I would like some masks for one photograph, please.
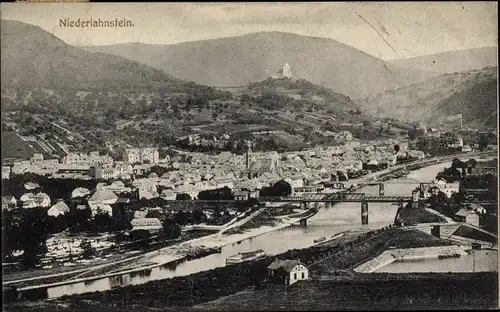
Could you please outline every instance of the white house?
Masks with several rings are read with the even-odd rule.
[[[459,192],[460,184],[458,183],[447,183],[443,181],[438,181],[436,184],[436,185],[439,189],[441,191],[446,194],[446,195],[449,199],[453,193],[457,193]]]
[[[233,195],[234,200],[239,201],[245,201],[249,199],[250,193],[249,191],[235,191],[234,190]]]
[[[78,187],[72,191],[71,196],[73,198],[84,197],[90,194],[90,191],[87,189],[82,187]]]
[[[112,191],[103,189],[99,189],[88,199],[88,204],[92,212],[93,216],[99,213],[103,212],[107,212],[112,217],[112,208],[108,204],[114,204],[118,200],[118,196],[113,193]]]
[[[2,179],[7,179],[7,181],[10,177],[11,171],[12,171],[10,166],[2,166]]]
[[[142,163],[159,164],[159,153],[157,148],[145,148],[141,149],[138,148],[134,149],[126,149],[123,155],[123,161],[126,163]]]
[[[15,197],[11,196],[2,196],[2,209],[11,209],[16,207],[17,205],[17,201]]]
[[[28,190],[32,190],[36,189],[40,187],[37,183],[32,182],[28,182],[24,184],[25,189]]]
[[[34,194],[30,192],[31,193],[27,193],[23,194],[20,198],[20,201],[24,202],[28,200],[32,200],[34,196]]]
[[[58,217],[59,215],[63,215],[68,212],[69,212],[70,209],[69,208],[64,201],[60,201],[53,205],[47,212],[48,216]]]
[[[307,267],[298,260],[276,260],[268,266],[268,275],[272,278],[277,278],[282,280],[285,285],[291,285],[295,283],[300,280],[305,280],[309,278],[309,271]]]
[[[34,203],[35,201],[35,206],[40,207],[49,207],[51,204],[51,200],[49,196],[45,193],[38,193],[33,197]]]
[[[469,145],[464,145],[462,148],[462,152],[472,152],[472,147]]]
[[[146,230],[150,232],[151,233],[155,233],[160,232],[163,228],[162,224],[158,218],[136,218],[138,219],[133,219],[131,222],[132,228],[133,226],[132,231],[137,230]]]
[[[166,200],[175,200],[177,195],[174,191],[170,190],[163,190],[160,196],[162,198]]]
[[[89,206],[91,210],[91,214],[92,216],[96,216],[98,214],[105,214],[107,213],[111,218],[112,214],[112,208],[109,204],[97,203],[98,204],[89,202]]]
[[[199,193],[199,191],[194,185],[188,184],[182,184],[184,185],[180,185],[173,191],[177,194],[183,194],[181,193],[187,194],[193,199],[197,197]]]

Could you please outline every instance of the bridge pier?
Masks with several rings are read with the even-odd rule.
[[[383,183],[379,183],[379,196],[384,196],[385,192],[384,189],[384,185]]]
[[[368,209],[368,203],[367,201],[363,201],[362,203],[361,201],[361,224],[364,225],[368,224],[368,214],[369,216]]]
[[[304,218],[300,220],[300,226],[305,227],[307,227],[307,218]]]
[[[420,192],[418,191],[413,191],[412,194],[412,208],[418,208],[419,206],[419,202]]]
[[[467,174],[466,169],[464,166],[462,169],[461,167],[462,177],[465,177]]]

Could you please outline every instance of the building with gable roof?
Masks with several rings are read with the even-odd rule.
[[[300,280],[305,280],[309,278],[309,271],[307,267],[298,260],[276,260],[268,266],[268,276],[275,280],[283,283],[286,285],[291,285],[295,283]]]
[[[163,228],[162,224],[158,218],[136,218],[131,221],[132,228],[133,226],[132,231],[142,230],[146,230],[152,234],[152,233],[156,233],[160,232]]]
[[[47,211],[47,215],[50,216],[57,217],[60,215],[64,215],[71,210],[69,208],[67,205],[64,201],[60,201],[55,204]]]

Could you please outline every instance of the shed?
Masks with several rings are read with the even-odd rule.
[[[465,222],[472,225],[477,226],[479,226],[479,216],[478,212],[472,209],[465,208],[461,208],[455,215],[456,219],[461,222]]]
[[[282,282],[286,285],[291,285],[300,280],[305,280],[309,278],[309,271],[307,267],[298,260],[276,260],[268,266],[268,273],[270,277],[277,281]]]

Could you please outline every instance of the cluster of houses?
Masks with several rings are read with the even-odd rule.
[[[73,190],[71,197],[88,197],[88,206],[94,214],[104,211],[112,213],[110,205],[119,200],[119,194],[137,191],[139,198],[151,199],[159,197],[169,200],[175,200],[178,194],[188,194],[192,199],[197,198],[201,191],[218,189],[226,187],[232,189],[234,198],[242,200],[258,196],[258,191],[281,180],[287,181],[296,193],[309,192],[317,186],[334,180],[338,171],[343,172],[347,178],[351,172],[362,170],[365,164],[375,164],[385,162],[392,166],[398,155],[409,155],[408,143],[389,140],[377,142],[368,145],[356,144],[319,147],[303,151],[279,153],[275,152],[250,152],[245,155],[236,155],[229,152],[223,152],[217,155],[208,155],[201,153],[186,153],[166,160],[167,164],[161,162],[156,148],[128,149],[123,153],[123,161],[114,161],[108,156],[93,152],[87,155],[77,154],[68,154],[52,177],[85,177],[91,179],[113,181],[112,183],[99,183],[94,191],[81,188]],[[27,193],[20,197],[23,207],[27,208],[40,206],[47,207],[54,204],[51,208],[51,215],[60,215],[67,210],[62,203],[55,203],[45,193],[35,192],[38,186],[26,184]],[[47,167],[42,155],[36,153],[29,162],[29,166]],[[150,173],[151,166],[164,166],[170,170],[159,176],[155,173]],[[448,196],[457,189],[447,185],[443,189]],[[396,143],[401,147],[397,153],[393,150]],[[19,169],[20,164],[15,164],[13,169]],[[127,187],[123,181],[132,181]]]
[[[402,142],[395,140],[385,140],[362,144],[358,141],[349,141],[346,145],[318,147],[303,151],[282,153],[272,152],[265,152],[251,153],[248,160],[245,156],[232,154],[231,152],[223,152],[217,155],[207,155],[200,153],[185,153],[176,157],[160,159],[157,148],[126,149],[123,154],[122,161],[115,161],[108,155],[101,155],[97,152],[83,153],[69,153],[60,161],[56,159],[43,160],[43,154],[34,154],[30,160],[14,162],[14,166],[2,168],[2,175],[6,178],[10,173],[19,174],[30,172],[47,175],[57,178],[92,179],[102,180],[126,179],[143,174],[155,165],[171,167],[180,171],[184,174],[191,172],[224,171],[234,173],[237,177],[243,173],[252,178],[256,178],[267,174],[268,181],[277,177],[271,175],[278,171],[285,175],[300,171],[306,175],[312,175],[314,179],[339,171],[362,170],[363,164],[374,166],[385,164],[389,166],[396,164],[398,157],[404,157],[408,156],[421,159],[427,156],[421,151],[409,150],[407,142]],[[395,143],[401,147],[398,152],[393,151]]]
[[[2,179],[8,179],[11,173],[16,174],[22,174],[28,172],[44,175],[48,174],[55,178],[104,179],[126,178],[129,174],[139,173],[147,170],[150,166],[169,161],[168,157],[160,160],[159,153],[157,148],[136,148],[134,149],[126,149],[122,156],[122,161],[114,161],[112,157],[108,155],[101,155],[96,151],[88,153],[69,153],[60,160],[56,158],[50,159],[44,159],[43,154],[36,153],[28,160],[18,161],[14,162],[12,166],[2,166]]]

